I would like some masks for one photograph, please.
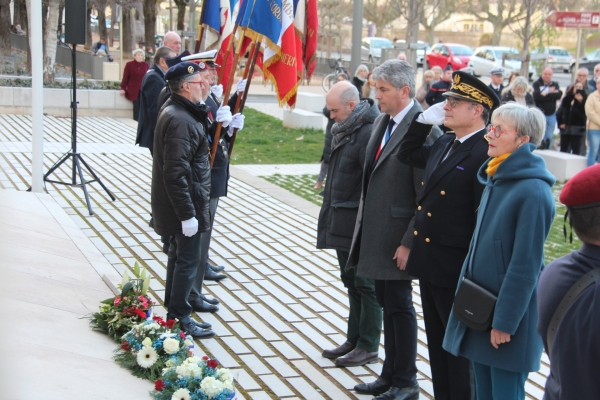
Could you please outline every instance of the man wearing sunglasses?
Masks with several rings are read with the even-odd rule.
[[[421,297],[430,358],[435,400],[470,400],[476,392],[472,386],[469,360],[451,355],[442,348],[445,332],[462,266],[467,253],[476,222],[476,214],[484,187],[478,181],[476,175],[479,168],[487,158],[488,145],[485,139],[486,127],[493,109],[499,106],[500,102],[493,90],[474,76],[459,71],[453,73],[453,82],[448,92],[444,93],[446,101],[432,106],[413,121],[403,139],[398,156],[399,161],[412,166],[425,169],[415,219],[412,246],[407,263],[407,271],[411,275],[419,278]],[[424,143],[433,126],[443,124],[454,132],[441,136],[432,146]]]

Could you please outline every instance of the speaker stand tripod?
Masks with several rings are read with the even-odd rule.
[[[76,89],[76,44],[72,44],[72,100],[71,104],[72,112],[71,135],[71,149],[56,162],[43,177],[44,182],[66,185],[74,187],[81,187],[83,190],[88,209],[90,215],[94,215],[92,209],[89,196],[86,185],[95,182],[99,183],[113,201],[117,200],[91,168],[77,151],[77,110]],[[70,159],[72,159],[72,178],[71,182],[61,182],[48,179],[48,177],[64,163]],[[94,179],[85,181],[83,174],[83,170],[81,164],[84,166]],[[79,176],[80,184],[77,183],[77,176]]]

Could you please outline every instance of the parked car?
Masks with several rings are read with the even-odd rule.
[[[535,49],[530,53],[535,54],[544,54],[547,56],[546,65],[550,67],[555,70],[567,73],[569,72],[572,59],[571,55],[569,53],[565,48],[556,46],[547,46],[540,50]]]
[[[596,65],[600,63],[600,49],[596,49],[596,50],[591,52],[587,54],[583,57],[579,59],[579,69],[584,67],[589,70],[591,74],[593,74],[593,70]],[[570,72],[572,73],[575,66],[575,60],[573,59],[570,66]]]
[[[391,40],[381,37],[367,37],[362,40],[361,47],[361,59],[371,62],[380,60],[383,47],[384,48],[393,48],[393,44]]]
[[[474,70],[474,75],[479,76],[488,76],[490,70],[496,67],[502,67],[505,69],[504,78],[508,78],[512,72],[520,72],[522,62],[519,60],[506,59],[503,66],[502,61],[503,54],[512,54],[517,55],[521,52],[515,48],[499,46],[481,46],[475,50],[473,56],[470,57],[468,65]],[[529,78],[532,78],[534,70],[530,63],[529,70]]]
[[[423,47],[418,49],[417,50],[417,63],[418,67],[422,67],[425,60],[425,56],[426,54],[430,49],[431,48],[427,42],[422,41],[418,40],[417,43]],[[396,40],[396,44],[404,43],[407,42],[403,39],[399,39],[401,40]],[[401,52],[405,50],[400,50],[397,52]]]
[[[451,65],[455,71],[468,66],[469,59],[473,54],[473,48],[461,44],[443,43],[438,44],[434,45],[426,56],[426,64],[424,65],[424,69],[429,69],[435,66],[439,66],[444,69],[447,65]]]

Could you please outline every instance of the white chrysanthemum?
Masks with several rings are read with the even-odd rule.
[[[175,362],[173,360],[169,359],[168,359],[165,364],[167,367],[171,367],[175,366]]]
[[[190,394],[189,390],[184,388],[181,388],[174,392],[171,398],[171,400],[189,400],[190,398]]]
[[[194,344],[191,340],[187,339],[184,341],[184,345],[187,347],[193,346]]]
[[[137,353],[137,363],[143,368],[150,368],[158,359],[158,355],[156,351],[151,347],[145,346]]]
[[[207,377],[202,380],[201,386],[201,390],[206,394],[208,398],[214,397],[220,393],[224,390],[224,386],[222,382],[212,377]]]
[[[223,382],[232,384],[233,382],[233,378],[231,374],[229,369],[225,368],[221,368],[217,370],[216,374],[217,378]]]
[[[144,346],[151,347],[152,345],[152,340],[148,337],[147,337],[142,341],[142,345]]]
[[[168,338],[164,340],[163,344],[163,348],[167,354],[174,354],[178,352],[180,348],[179,345],[179,341],[175,339],[171,338]]]

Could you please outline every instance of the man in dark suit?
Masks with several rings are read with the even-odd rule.
[[[501,98],[504,87],[503,83],[504,79],[504,74],[505,70],[501,67],[496,67],[490,70],[491,83],[487,86],[494,91],[498,98]]]
[[[403,139],[398,156],[399,161],[414,167],[425,169],[420,192],[413,233],[414,237],[407,265],[407,272],[419,278],[420,288],[435,396],[436,400],[469,400],[474,393],[471,387],[470,363],[467,359],[449,354],[442,347],[445,330],[452,307],[462,265],[467,254],[471,238],[476,222],[476,214],[484,187],[478,181],[476,174],[487,158],[488,144],[484,137],[491,110],[499,105],[500,101],[492,89],[473,76],[459,71],[453,74],[453,83],[449,91],[445,93],[447,100],[430,108],[414,120]],[[455,134],[445,134],[432,145],[424,143],[431,126],[442,124],[453,130]]]
[[[400,163],[397,158],[401,141],[411,122],[422,109],[414,99],[415,91],[415,72],[408,62],[395,59],[387,61],[375,69],[372,76],[376,83],[377,91],[376,98],[382,113],[374,122],[372,134],[367,146],[363,176],[362,194],[348,262],[346,268],[357,268],[356,276],[375,280],[375,293],[378,303],[383,309],[385,360],[380,377],[374,382],[356,385],[354,389],[359,393],[375,395],[377,400],[397,400],[418,399],[419,387],[416,378],[417,321],[412,299],[412,278],[405,270],[413,239],[412,230],[417,200],[423,171]],[[437,136],[442,134],[436,127]]]
[[[159,110],[157,106],[158,96],[165,85],[166,81],[164,76],[169,67],[166,61],[166,57],[173,57],[176,55],[174,51],[167,47],[162,47],[156,51],[154,59],[154,66],[148,70],[143,79],[140,94],[140,107],[136,143],[143,147],[149,148],[151,155],[153,151],[154,132],[158,117]]]

